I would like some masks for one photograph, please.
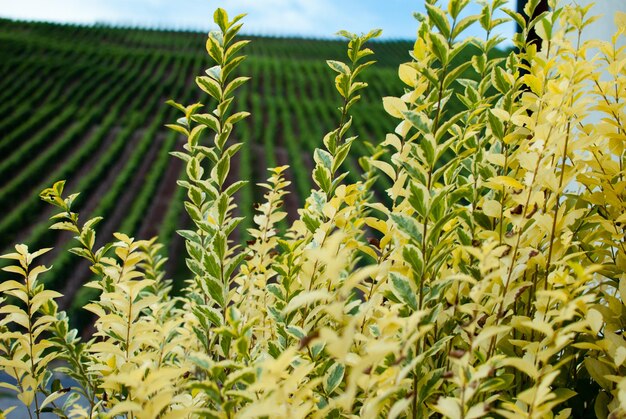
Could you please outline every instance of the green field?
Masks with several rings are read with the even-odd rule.
[[[85,301],[74,301],[81,284],[90,279],[88,265],[67,251],[71,242],[70,233],[47,230],[52,210],[38,198],[39,191],[58,180],[67,179],[67,192],[82,192],[75,206],[83,220],[99,214],[105,218],[98,228],[98,242],[110,241],[115,230],[144,239],[157,235],[169,249],[168,275],[178,277],[184,266],[184,243],[174,231],[187,225],[188,218],[183,208],[184,190],[175,184],[182,175],[182,162],[167,153],[180,148],[184,139],[163,126],[176,120],[176,111],[164,104],[169,98],[185,104],[211,100],[195,85],[195,78],[213,65],[204,48],[206,34],[198,33],[16,22],[0,20],[0,205],[3,215],[0,221],[0,246],[5,253],[15,242],[23,242],[34,248],[54,247],[43,262],[56,265],[45,281],[65,295],[59,304],[66,309]],[[253,184],[265,180],[268,166],[291,165],[287,177],[293,182],[286,203],[290,222],[311,188],[312,151],[321,144],[322,135],[338,124],[340,98],[333,85],[334,75],[324,61],[328,59],[346,59],[344,41],[249,37],[252,41],[244,52],[249,56],[237,73],[253,77],[240,91],[235,108],[252,112],[246,123],[239,124],[234,136],[245,144],[232,166],[230,178],[252,181],[239,193],[237,213],[249,220],[232,240],[244,240],[255,202],[261,201],[261,190]],[[359,177],[358,154],[365,150],[365,141],[378,142],[394,127],[383,111],[380,97],[401,94],[401,84],[397,77],[397,65],[408,60],[411,41],[373,42],[377,64],[368,71],[365,79],[370,85],[357,107],[353,133],[360,136],[355,156],[345,164],[353,177]]]

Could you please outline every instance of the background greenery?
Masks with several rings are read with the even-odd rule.
[[[84,219],[98,215],[105,216],[100,239],[109,241],[114,230],[145,238],[158,234],[169,250],[168,275],[175,276],[184,264],[182,239],[174,232],[189,222],[183,206],[184,191],[175,184],[184,165],[167,154],[182,147],[183,141],[163,125],[175,120],[175,110],[163,105],[168,98],[190,103],[208,99],[193,80],[212,64],[204,49],[205,33],[196,33],[1,21],[0,26],[0,209],[0,247],[5,254],[15,242],[24,242],[33,247],[55,247],[44,262],[55,265],[55,272],[47,276],[48,285],[64,292],[63,308],[68,308],[79,285],[89,280],[88,265],[66,251],[72,234],[47,230],[52,212],[38,197],[39,191],[60,179],[71,179],[65,189],[69,192],[82,192],[75,205]],[[344,58],[346,46],[340,41],[245,37],[254,40],[247,49],[248,57],[239,72],[253,75],[252,80],[241,88],[237,106],[253,113],[238,129],[244,145],[234,162],[231,177],[253,181],[239,194],[238,213],[252,220],[253,203],[262,200],[262,191],[254,185],[267,178],[267,167],[290,164],[286,177],[293,181],[285,205],[291,222],[311,187],[312,152],[321,142],[321,136],[338,122],[337,104],[339,96],[332,86],[333,74],[324,60]],[[357,109],[368,117],[355,120],[355,132],[374,143],[380,141],[391,127],[386,120],[380,97],[401,94],[401,83],[397,77],[397,65],[406,60],[413,43],[406,41],[373,43],[378,64],[365,75],[371,87],[365,91]],[[355,157],[345,163],[355,180],[360,170]],[[359,143],[355,151],[363,153],[365,148]]]

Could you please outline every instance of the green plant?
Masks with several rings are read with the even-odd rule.
[[[242,146],[230,136],[248,112],[230,112],[236,90],[249,79],[234,76],[247,41],[235,41],[243,15],[232,19],[220,8],[213,15],[220,30],[208,34],[207,51],[216,64],[195,81],[215,102],[215,109],[203,114],[200,102],[189,106],[169,102],[184,115],[171,128],[187,137],[184,152],[172,153],[185,162],[186,207],[194,228],[178,232],[185,238],[190,278],[182,296],[173,296],[161,270],[164,261],[155,240],[138,241],[118,232],[114,242],[95,249],[97,217],[82,223],[72,207],[77,195],[63,196],[63,181],[42,192],[42,198],[60,209],[52,228],[73,231],[79,244],[71,252],[88,260],[97,279],[87,285],[101,292],[86,308],[97,316],[95,337],[84,342],[68,329],[67,317],[56,310],[55,294],[36,281],[48,268],[32,266],[36,254],[19,244],[8,258],[18,263],[3,269],[22,278],[3,282],[0,364],[16,383],[5,383],[36,416],[47,408],[64,417],[307,417],[443,416],[453,418],[506,417],[561,417],[594,413],[601,418],[626,416],[626,343],[623,338],[626,247],[624,243],[624,171],[626,48],[614,46],[626,32],[626,15],[616,14],[619,31],[610,43],[580,42],[580,35],[591,20],[588,7],[556,5],[530,22],[512,10],[502,9],[523,28],[515,41],[518,51],[496,59],[492,53],[502,39],[492,33],[505,19],[492,18],[506,1],[484,2],[481,14],[461,17],[470,0],[449,0],[446,10],[428,0],[410,61],[399,66],[399,77],[405,85],[403,96],[383,98],[383,106],[398,125],[362,160],[363,179],[352,183],[342,168],[357,137],[349,137],[353,108],[366,84],[360,81],[372,52],[365,45],[378,31],[359,36],[341,31],[348,40],[348,62],[329,61],[341,103],[336,126],[314,153],[313,188],[295,222],[282,234],[277,227],[286,216],[281,204],[286,193],[285,166],[271,169],[244,248],[228,239],[242,220],[232,216],[236,194],[244,182],[227,183],[231,161]],[[50,380],[53,357],[64,361],[61,369],[76,380],[75,397],[53,405],[68,392]],[[372,189],[378,176],[387,176],[389,204],[376,202]],[[488,33],[485,40],[461,39],[464,29],[477,22]],[[533,27],[543,40],[540,50],[524,40]],[[467,49],[474,51],[470,62],[452,64]],[[603,115],[597,123],[587,119],[592,111]],[[537,1],[530,1],[525,12],[531,16]],[[611,77],[608,81],[597,76],[605,69]],[[587,60],[594,47],[600,54]]]

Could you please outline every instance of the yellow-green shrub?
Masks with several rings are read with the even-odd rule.
[[[349,41],[347,62],[329,61],[340,98],[339,123],[315,153],[315,186],[297,220],[283,235],[275,227],[284,217],[285,167],[271,169],[264,201],[258,207],[248,245],[243,248],[227,239],[241,220],[231,215],[241,183],[225,184],[232,158],[242,145],[231,140],[231,133],[247,112],[229,113],[236,89],[248,80],[232,74],[244,57],[237,54],[247,41],[235,41],[242,15],[231,20],[221,8],[213,16],[220,29],[208,35],[207,51],[217,64],[195,81],[214,101],[215,109],[201,114],[202,104],[186,106],[170,102],[184,114],[171,128],[188,138],[184,152],[174,154],[186,164],[186,206],[195,228],[179,232],[186,240],[190,278],[182,296],[171,296],[161,268],[164,261],[155,240],[139,241],[121,234],[103,248],[94,249],[97,219],[81,223],[71,207],[75,196],[63,197],[63,181],[42,192],[42,198],[61,209],[52,228],[73,231],[80,245],[71,252],[89,260],[97,279],[88,285],[101,291],[99,298],[85,308],[98,316],[94,338],[82,342],[53,301],[59,294],[39,286],[36,278],[48,269],[33,264],[37,255],[21,244],[7,257],[17,262],[4,270],[21,278],[2,282],[1,366],[15,381],[4,384],[36,415],[47,409],[66,417],[339,417],[562,417],[594,413],[605,418],[626,416],[626,344],[624,340],[626,276],[624,148],[626,137],[626,50],[614,46],[626,30],[626,16],[616,15],[619,31],[610,43],[580,42],[580,34],[590,21],[587,7],[557,6],[528,23],[516,12],[504,9],[522,28],[514,51],[503,59],[490,58],[501,40],[493,30],[506,20],[492,17],[505,0],[486,2],[480,15],[460,17],[469,0],[451,0],[444,6],[429,0],[409,62],[399,66],[399,76],[406,86],[404,96],[382,98],[390,119],[390,133],[363,162],[363,181],[347,184],[342,166],[356,137],[349,137],[353,106],[359,99],[360,73],[373,63],[364,44],[380,32],[360,36],[341,32]],[[389,206],[376,202],[372,189],[377,176],[390,177]],[[485,40],[459,38],[470,24],[481,25],[488,34]],[[76,380],[76,388],[62,389],[49,372],[60,371]],[[543,39],[540,49],[523,41],[533,27]],[[473,60],[459,64],[454,58],[466,48],[474,48]],[[536,2],[530,1],[526,11],[531,16]]]

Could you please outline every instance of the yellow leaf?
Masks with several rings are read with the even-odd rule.
[[[482,342],[491,339],[492,336],[496,336],[501,333],[508,332],[510,328],[509,326],[489,326],[485,327],[473,341],[473,347],[477,347]]]
[[[604,321],[601,313],[595,309],[590,309],[588,312],[586,317],[590,327],[597,335],[603,327]]]
[[[50,268],[48,268],[42,265],[43,266],[38,266],[31,270],[28,275],[28,280],[32,282],[33,281],[35,281],[40,274],[50,270]]]
[[[383,97],[383,106],[386,112],[390,115],[396,118],[402,119],[404,117],[402,112],[407,111],[407,107],[405,103],[399,98],[395,97]]]
[[[386,234],[388,230],[387,229],[387,224],[386,222],[372,217],[369,217],[365,219],[365,223],[370,227],[384,234]]]
[[[5,281],[0,284],[0,292],[6,292],[12,290],[20,289],[24,287],[25,286],[21,283],[14,280],[7,280],[9,281]]]
[[[531,387],[523,391],[517,395],[518,400],[522,401],[523,402],[528,405],[532,405],[535,400],[537,391],[537,387]]]
[[[3,271],[8,272],[15,273],[21,275],[22,277],[26,277],[26,273],[24,269],[20,267],[14,265],[10,265],[12,266],[9,266],[2,268]]]
[[[387,133],[385,140],[382,144],[383,146],[390,145],[394,147],[395,149],[399,151],[401,149],[402,145],[401,141],[397,135],[389,133],[388,135]]]
[[[486,414],[489,410],[488,404],[484,403],[480,403],[471,407],[468,411],[464,416],[465,419],[476,419],[485,417]]]
[[[614,360],[617,367],[622,366],[622,365],[626,359],[626,348],[625,346],[622,346],[618,347],[615,353]]]
[[[114,417],[123,413],[136,412],[141,412],[142,408],[140,404],[130,401],[124,401],[118,403],[110,410],[106,413],[111,417]]]
[[[44,254],[53,249],[51,248],[43,248],[30,254],[30,260],[32,263],[32,259],[33,260],[39,256]]]
[[[487,216],[495,218],[499,218],[501,215],[501,207],[502,209],[500,202],[499,202],[495,200],[488,200],[484,202],[482,207],[484,212]]]
[[[541,95],[542,89],[543,84],[539,78],[531,74],[526,74],[523,78],[523,80],[530,88],[535,94],[540,95]]]
[[[53,402],[59,398],[64,396],[65,394],[66,396],[66,391],[58,391],[51,394],[43,400],[43,401],[40,406],[40,408],[43,408],[49,404]]]
[[[443,415],[448,418],[454,419],[457,418],[461,418],[461,407],[458,400],[450,397],[440,397],[436,406],[435,405],[435,410],[436,410]]]
[[[318,301],[324,300],[328,300],[331,296],[327,291],[321,290],[315,290],[308,292],[304,292],[298,295],[291,300],[285,309],[285,313],[289,313],[297,309],[311,304]]]
[[[31,301],[31,308],[32,312],[36,312],[42,305],[49,301],[53,300],[62,296],[62,294],[58,292],[51,290],[43,290],[34,296]]]
[[[24,391],[17,395],[18,399],[22,401],[26,406],[30,406],[31,405],[33,401],[35,396],[35,392],[34,391],[29,389]]]
[[[390,410],[388,415],[388,419],[394,419],[400,416],[406,417],[406,411],[409,406],[411,402],[411,398],[402,398],[394,404]]]
[[[490,110],[493,115],[500,120],[504,122],[509,121],[510,117],[509,113],[503,109],[497,108],[495,108]]]
[[[371,160],[370,163],[373,166],[377,168],[387,175],[391,180],[395,181],[396,177],[396,174],[394,169],[392,165],[386,162],[378,160]]]
[[[613,384],[607,377],[612,374],[612,369],[607,365],[601,361],[597,359],[586,357],[584,360],[584,364],[588,372],[593,379],[603,388],[608,391],[611,391],[613,388]]]
[[[540,375],[535,365],[528,361],[524,359],[520,358],[516,358],[510,357],[511,358],[506,358],[500,363],[504,366],[511,366],[528,375],[530,378],[535,379]]]
[[[502,186],[510,187],[516,189],[523,189],[523,184],[517,180],[508,176],[497,176],[492,178],[487,182],[491,185]]]
[[[399,66],[399,77],[403,83],[411,87],[415,87],[416,81],[418,76],[418,72],[412,64],[404,63]]]

